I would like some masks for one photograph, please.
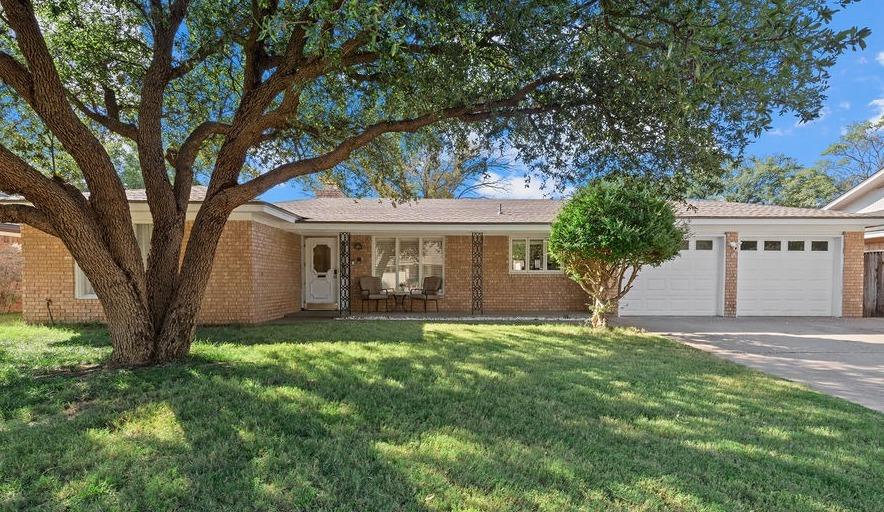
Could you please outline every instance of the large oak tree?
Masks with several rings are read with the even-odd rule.
[[[335,168],[355,155],[397,151],[396,136],[442,122],[454,127],[468,123],[471,135],[506,144],[520,153],[520,158],[555,180],[578,181],[623,168],[678,184],[718,169],[723,158],[737,155],[749,139],[769,126],[772,112],[791,111],[808,120],[821,108],[830,66],[839,53],[864,41],[866,29],[832,30],[829,0],[668,0],[520,0],[419,1],[373,0],[41,0],[0,0],[4,30],[0,37],[3,131],[9,133],[36,126],[81,173],[82,186],[46,167],[45,153],[38,143],[0,144],[0,191],[23,196],[28,204],[0,205],[0,220],[25,223],[60,238],[89,278],[105,310],[116,364],[143,364],[179,358],[188,352],[218,239],[231,210],[287,180]],[[107,143],[130,142],[143,178],[154,227],[148,262],[142,264],[120,175]],[[182,255],[186,208],[195,176],[209,186]]]

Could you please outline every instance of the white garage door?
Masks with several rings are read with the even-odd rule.
[[[826,316],[835,315],[833,296],[836,280],[835,270],[840,246],[839,240],[831,238],[746,238],[741,240],[738,261],[737,316],[767,316],[772,315],[795,316]]]
[[[634,286],[621,301],[619,312],[622,316],[639,315],[676,315],[709,316],[721,314],[721,273],[723,239],[696,237],[685,242],[685,247],[675,259],[655,268],[649,267],[641,270]]]

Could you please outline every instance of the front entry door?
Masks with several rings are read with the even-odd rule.
[[[336,245],[336,238],[307,238],[305,245],[306,260],[305,305],[306,309],[337,309],[338,277],[338,269]]]

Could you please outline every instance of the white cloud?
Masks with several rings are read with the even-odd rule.
[[[870,101],[869,106],[873,107],[877,111],[875,115],[869,121],[876,121],[884,119],[884,97]]]
[[[882,52],[877,53],[875,58],[877,62],[883,66],[884,66],[884,51],[880,51]]]
[[[792,129],[787,129],[775,128],[766,133],[772,136],[787,136],[792,134]]]
[[[851,103],[848,101],[841,101],[838,105],[840,109],[845,110],[849,110],[851,107]]]
[[[489,198],[502,199],[539,199],[553,197],[561,197],[562,194],[558,193],[549,183],[545,188],[541,188],[542,184],[542,180],[536,177],[532,178],[529,182],[523,175],[513,176],[505,176],[495,173],[489,173],[489,182],[497,182],[495,187],[486,186],[480,187],[475,190],[476,195]],[[565,190],[566,195],[574,189],[570,187]]]

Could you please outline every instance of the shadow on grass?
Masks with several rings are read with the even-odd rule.
[[[304,323],[261,334],[227,328],[201,329],[198,338],[211,342],[198,345],[189,361],[160,368],[21,383],[3,393],[4,428],[0,429],[0,503],[4,508],[145,509],[229,510],[252,509],[335,510],[394,510],[457,509],[508,510],[603,508],[774,510],[872,509],[884,500],[880,486],[883,425],[879,415],[657,339],[618,331],[590,336],[578,327],[437,325],[418,322],[358,323],[338,331],[339,322]]]

